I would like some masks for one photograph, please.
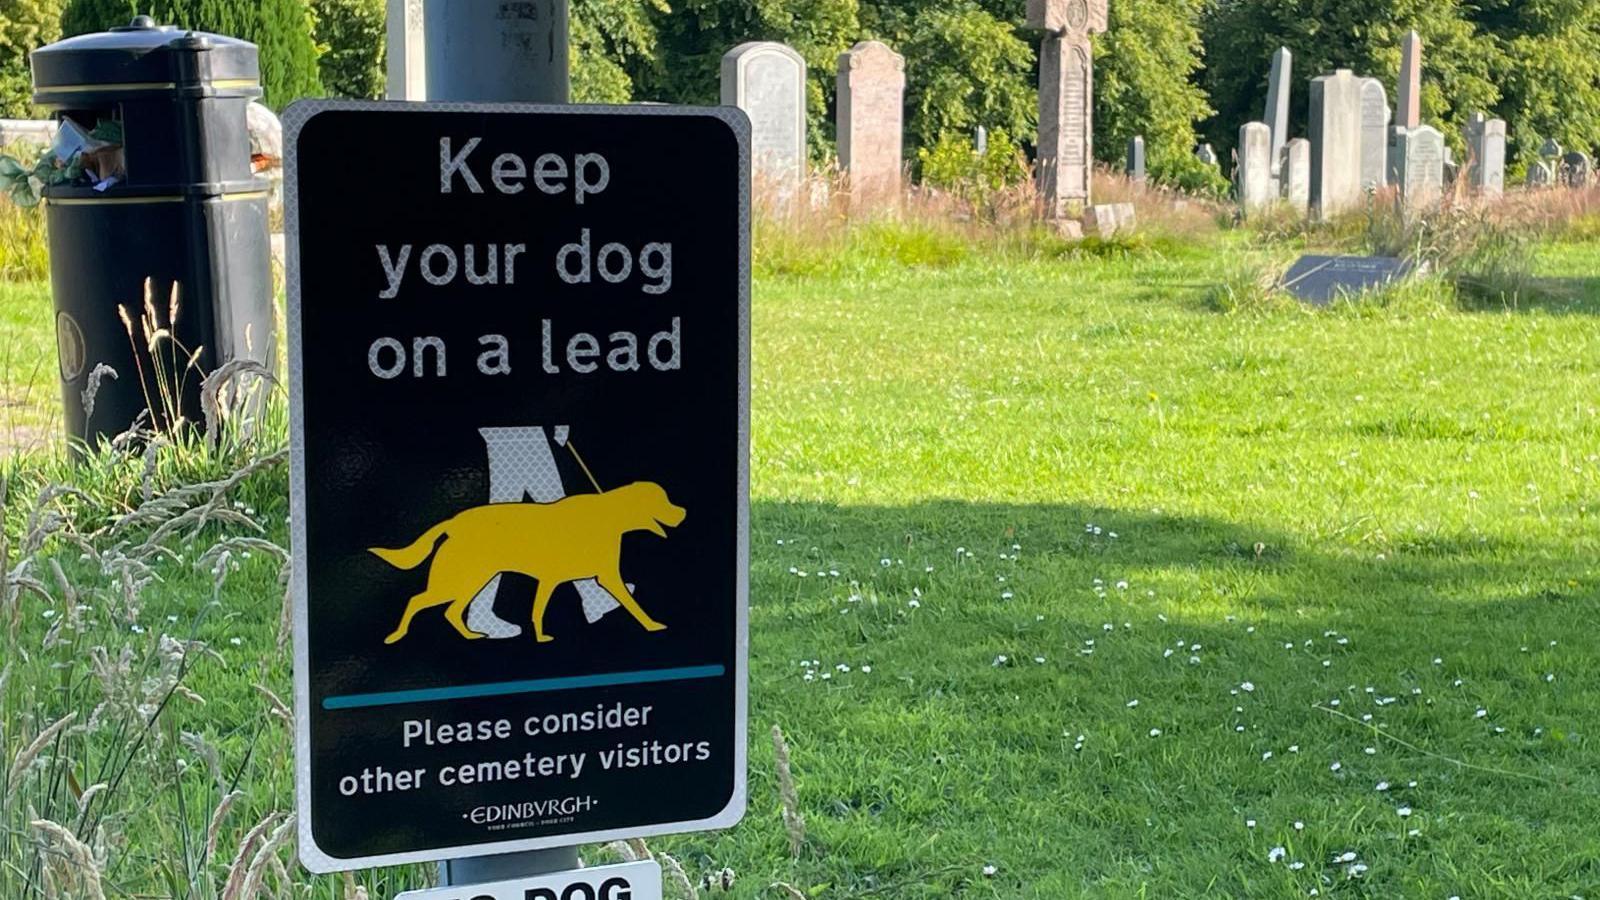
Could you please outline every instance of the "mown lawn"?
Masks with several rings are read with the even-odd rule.
[[[1062,261],[953,256],[910,268],[857,252],[825,263],[820,274],[760,280],[755,301],[750,815],[737,830],[653,842],[697,874],[732,867],[737,897],[780,897],[772,882],[787,881],[809,897],[1219,897],[1518,898],[1600,896],[1600,576],[1600,279],[1600,246],[1552,246],[1539,263],[1553,293],[1509,311],[1429,307],[1213,312],[1202,295],[1239,264],[1234,244]],[[71,671],[95,643],[193,631],[220,656],[198,660],[188,682],[206,702],[174,701],[164,730],[217,749],[217,777],[188,749],[123,787],[112,821],[127,838],[109,856],[118,896],[174,896],[215,804],[234,783],[244,791],[210,867],[219,883],[245,828],[292,803],[291,739],[257,686],[289,696],[275,564],[257,552],[213,595],[211,570],[194,562],[215,531],[179,559],[163,559],[132,623],[85,629],[76,646],[37,651],[51,620],[39,598],[23,596],[17,667],[1,698],[6,763],[43,722],[94,697],[94,678]],[[789,857],[767,731],[775,724],[788,736],[807,835],[799,859]],[[248,483],[239,501],[284,541],[281,466]],[[69,739],[62,765],[92,783],[96,736]],[[423,882],[421,869],[363,875],[375,899]],[[13,496],[6,524],[15,541],[28,503]],[[310,896],[345,897],[340,879],[319,879]],[[11,462],[30,486],[37,462]]]

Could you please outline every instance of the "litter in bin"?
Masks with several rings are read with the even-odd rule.
[[[100,120],[92,130],[64,116],[51,147],[42,152],[33,166],[29,167],[13,157],[0,155],[0,190],[19,206],[30,207],[37,204],[43,187],[62,185],[91,186],[102,192],[125,177],[125,160],[122,144],[123,135],[121,123],[111,120]]]

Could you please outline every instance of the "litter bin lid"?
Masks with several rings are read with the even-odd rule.
[[[255,95],[260,94],[258,48],[252,43],[232,37],[155,24],[149,16],[138,16],[130,25],[69,38],[32,51],[31,60],[36,103],[49,106],[98,94],[121,95],[131,92],[171,91],[186,87],[241,91]]]

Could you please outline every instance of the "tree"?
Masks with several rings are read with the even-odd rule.
[[[944,9],[930,7],[912,16],[898,16],[881,9],[877,17],[893,45],[907,58],[908,145],[911,150],[936,146],[944,136],[960,134],[969,142],[977,126],[1021,136],[1033,136],[1037,125],[1037,62],[1034,49],[1019,36],[1017,25],[999,19],[975,3]]]
[[[322,95],[322,86],[317,63],[317,48],[312,39],[313,17],[306,0],[70,0],[62,17],[63,34],[74,35],[126,24],[141,11],[152,16],[158,22],[240,38],[259,45],[261,81],[267,104],[280,108],[296,98]]]
[[[1096,38],[1095,156],[1106,163],[1122,164],[1128,144],[1136,134],[1146,137],[1149,173],[1155,180],[1195,187],[1203,181],[1207,169],[1194,156],[1197,124],[1213,113],[1207,97],[1195,79],[1203,64],[1199,24],[1205,0],[1110,0],[1108,32]]]
[[[323,87],[333,96],[360,98],[377,98],[384,95],[386,87],[385,55],[386,35],[386,0],[311,0],[311,9],[315,19],[315,36],[319,51],[318,70]]]
[[[31,71],[28,56],[29,52],[60,37],[61,0],[0,0],[0,117],[25,118],[33,116]]]
[[[570,10],[570,31],[569,48],[572,97],[575,102],[622,103],[633,99],[634,82],[628,70],[654,63],[658,32],[651,13],[666,14],[672,11],[664,0],[573,0]]]

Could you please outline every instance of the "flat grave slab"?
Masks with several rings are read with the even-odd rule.
[[[1315,306],[1326,306],[1343,296],[1352,296],[1405,278],[1415,270],[1413,264],[1405,259],[1392,257],[1305,255],[1301,257],[1283,277],[1280,286],[1298,299]]]

